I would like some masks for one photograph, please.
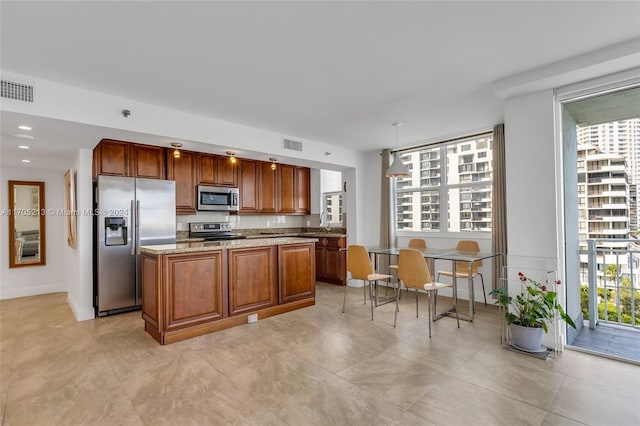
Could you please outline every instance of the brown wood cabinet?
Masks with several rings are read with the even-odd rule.
[[[290,302],[315,296],[315,259],[314,246],[311,244],[278,246],[278,266],[279,288],[279,303],[281,304]]]
[[[189,253],[168,255],[164,257],[164,269],[163,286],[166,297],[166,304],[164,308],[164,330],[169,331],[219,319],[223,317],[223,273],[222,252]]]
[[[238,187],[238,160],[232,162],[230,157],[226,156],[218,156],[217,160],[218,180],[217,184],[222,186]]]
[[[161,280],[162,276],[162,262],[160,257],[143,254],[141,258],[142,296],[142,316],[145,321],[145,330],[154,336],[154,338],[159,341],[160,333],[162,329],[163,318],[161,310],[163,305],[161,288],[162,284]]]
[[[294,209],[296,213],[303,214],[310,214],[310,169],[306,167],[295,167],[295,176]]]
[[[258,189],[258,211],[261,213],[279,213],[277,198],[278,192],[278,175],[277,170],[271,170],[271,163],[265,162],[259,162],[258,165],[259,170]]]
[[[210,154],[199,154],[198,161],[199,175],[199,184],[210,185],[236,187],[238,186],[238,169],[240,165],[236,160],[235,164],[231,162],[230,157],[226,156],[221,156]]]
[[[166,174],[165,155],[166,149],[162,147],[138,144],[122,141],[104,139],[94,148],[93,155],[93,170],[94,180],[98,175],[125,176],[158,179],[165,179]]]
[[[279,201],[278,208],[278,212],[284,214],[310,214],[310,169],[308,168],[289,165],[278,165],[279,192],[276,197]]]
[[[198,184],[214,185],[217,181],[217,168],[216,164],[217,156],[208,154],[198,154]]]
[[[145,322],[145,331],[161,344],[168,344],[224,329],[247,324],[249,314],[255,314],[261,319],[315,304],[315,274],[314,243],[308,239],[290,244],[263,246],[261,242],[256,245],[247,240],[243,247],[225,248],[194,247],[203,251],[192,251],[188,248],[167,252],[147,247],[142,249],[142,317]]]
[[[239,213],[258,213],[258,179],[259,175],[258,166],[258,162],[254,160],[239,160],[239,194],[240,198],[239,207]]]
[[[110,140],[103,140],[93,149],[93,176],[94,180],[99,175],[122,176],[130,176],[129,167],[129,147],[130,143],[126,142]]]
[[[228,274],[229,296],[229,315],[232,316],[276,305],[278,302],[277,289],[276,246],[269,246],[265,247],[258,247],[235,249],[228,249],[228,261],[229,267]]]
[[[133,144],[130,147],[132,153],[131,157],[133,161],[130,160],[131,176],[140,178],[161,179],[165,179],[166,173],[165,157],[166,149],[162,147]]]
[[[295,197],[296,187],[296,181],[295,183],[296,173],[296,166],[286,165],[283,164],[278,166],[279,182],[279,210],[278,208],[279,213],[295,213],[296,211],[295,207],[296,203]]]
[[[346,285],[346,251],[341,251],[342,248],[346,248],[346,236],[334,237],[335,236],[320,237],[315,249],[316,261],[316,280],[324,282],[342,285]]]
[[[310,214],[310,168],[280,164],[272,171],[272,162],[238,159],[234,164],[228,156],[186,151],[182,150],[180,158],[174,158],[172,150],[161,147],[104,139],[95,148],[93,154],[93,169],[94,179],[99,175],[124,176],[174,180],[176,184],[176,213],[187,215],[195,214],[197,210],[197,184],[238,187],[240,193],[239,214],[278,214],[297,215]]]
[[[188,151],[181,151],[180,158],[174,158],[172,150],[167,151],[167,179],[175,181],[176,191],[176,214],[181,215],[188,215],[196,213],[197,205],[197,153]]]

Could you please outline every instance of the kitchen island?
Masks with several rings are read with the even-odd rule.
[[[264,318],[315,304],[315,238],[281,237],[209,242],[195,242],[139,247],[142,254],[142,315],[147,333],[162,345],[172,343],[227,328],[247,323],[250,315],[257,315],[258,319]]]

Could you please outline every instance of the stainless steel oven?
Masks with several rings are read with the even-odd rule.
[[[197,196],[198,200],[197,209],[201,211],[216,211],[237,212],[239,207],[239,192],[237,187],[223,187],[199,185],[197,189]]]

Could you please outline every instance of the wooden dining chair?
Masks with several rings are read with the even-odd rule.
[[[465,278],[473,280],[476,276],[480,276],[482,287],[485,307],[487,303],[483,276],[477,269],[482,266],[482,260],[474,261],[470,266],[470,263],[465,261],[456,261],[456,278]],[[468,252],[480,252],[479,244],[473,240],[460,240],[456,246],[456,250]],[[436,280],[439,281],[441,275],[451,277],[453,282],[453,270],[439,270],[437,274]]]
[[[407,288],[414,288],[416,295],[416,317],[418,317],[418,290],[423,289],[427,292],[428,302],[428,308],[429,338],[431,338],[432,307],[434,310],[434,294],[440,289],[449,287],[453,287],[453,283],[441,283],[433,281],[425,260],[422,253],[418,250],[414,249],[401,249],[399,254],[398,263],[398,277]],[[454,287],[453,289],[453,301],[456,319],[459,327],[459,322],[457,304],[457,295]],[[396,325],[397,319],[399,296],[396,299],[396,309],[394,321],[394,328]]]
[[[423,250],[427,248],[426,241],[423,239],[414,238],[409,241],[409,243],[408,247],[420,250]],[[397,264],[392,264],[390,265],[389,266],[390,272],[395,270],[397,274],[398,266]]]
[[[369,254],[365,246],[359,245],[349,245],[347,253],[347,271],[351,273],[351,278],[362,280],[369,286],[369,295],[371,306],[371,318],[373,321],[374,293],[374,288],[378,280],[387,280],[391,278],[391,275],[384,274],[380,274],[374,271]],[[345,289],[343,303],[343,313],[345,312],[347,289],[348,285],[345,285]],[[366,304],[366,285],[364,287],[365,299]]]
[[[424,239],[420,239],[414,238],[409,241],[409,243],[408,247],[411,248],[422,250],[426,249],[427,247],[426,243]],[[389,265],[389,268],[397,271],[399,265],[395,264],[391,264],[393,265]]]

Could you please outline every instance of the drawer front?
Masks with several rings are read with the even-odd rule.
[[[318,237],[319,240],[317,244],[320,246],[330,248],[346,248],[346,237]]]

